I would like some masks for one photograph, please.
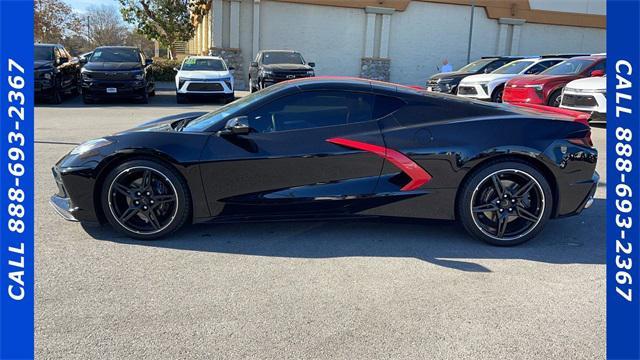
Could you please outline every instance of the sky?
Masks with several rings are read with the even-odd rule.
[[[80,13],[84,13],[91,5],[98,6],[105,5],[114,6],[118,7],[119,4],[117,0],[63,0],[76,11]]]

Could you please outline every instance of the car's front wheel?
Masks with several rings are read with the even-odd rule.
[[[541,231],[551,214],[553,198],[550,185],[540,171],[525,162],[515,161],[501,161],[489,164],[473,174],[463,183],[457,206],[459,219],[467,231],[472,235],[491,244],[501,246],[510,246],[520,244],[533,238]]]
[[[187,186],[185,182],[176,171],[158,162],[149,160],[132,160],[119,165],[108,174],[103,183],[101,199],[103,212],[111,225],[117,230],[130,237],[143,240],[153,240],[169,234],[180,228],[188,220],[191,206],[191,201]]]

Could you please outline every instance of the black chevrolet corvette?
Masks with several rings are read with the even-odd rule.
[[[50,202],[65,219],[86,222],[106,222],[132,238],[155,239],[175,231],[187,222],[322,219],[381,216],[459,220],[469,233],[494,245],[512,245],[524,242],[539,233],[548,219],[576,215],[591,204],[598,180],[596,169],[597,151],[592,147],[588,125],[561,114],[539,112],[515,106],[490,104],[380,82],[347,78],[319,78],[288,81],[252,94],[209,113],[188,113],[155,120],[121,133],[86,142],[70,152],[54,166],[53,173],[59,189]]]

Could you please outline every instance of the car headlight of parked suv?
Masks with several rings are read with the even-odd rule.
[[[533,88],[535,91],[537,96],[541,98],[543,98],[543,90],[544,86],[541,84],[527,84],[529,85],[524,85],[525,88]]]
[[[134,71],[133,74],[133,78],[136,80],[143,80],[144,78],[144,73],[141,71]]]
[[[308,70],[306,74],[308,76],[315,76],[315,74],[314,70]]]
[[[265,77],[269,77],[273,76],[273,71],[267,70],[263,70],[262,72],[262,76]]]

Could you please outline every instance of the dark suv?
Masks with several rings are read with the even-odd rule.
[[[258,52],[249,69],[249,88],[251,92],[259,90],[279,82],[299,78],[313,77],[315,74],[314,69],[315,63],[311,62],[307,63],[299,52],[284,50],[265,50]]]
[[[439,73],[434,75],[427,81],[426,86],[428,91],[443,92],[443,93],[456,94],[458,85],[463,78],[472,75],[486,73],[490,73],[502,66],[516,60],[522,59],[525,57],[503,56],[494,56],[490,57],[484,57],[468,64],[455,72]]]
[[[113,98],[136,99],[143,103],[147,103],[149,96],[155,95],[155,84],[151,65],[152,59],[147,59],[137,47],[111,46],[96,48],[89,58],[80,61],[84,63],[81,73],[82,77],[82,94],[84,103],[91,103],[100,98]]]
[[[71,58],[70,54],[62,45],[56,44],[34,44],[34,80],[35,96],[38,98],[47,98],[57,105],[63,101],[63,95],[68,93],[77,94],[79,81],[80,67],[79,63]]]

